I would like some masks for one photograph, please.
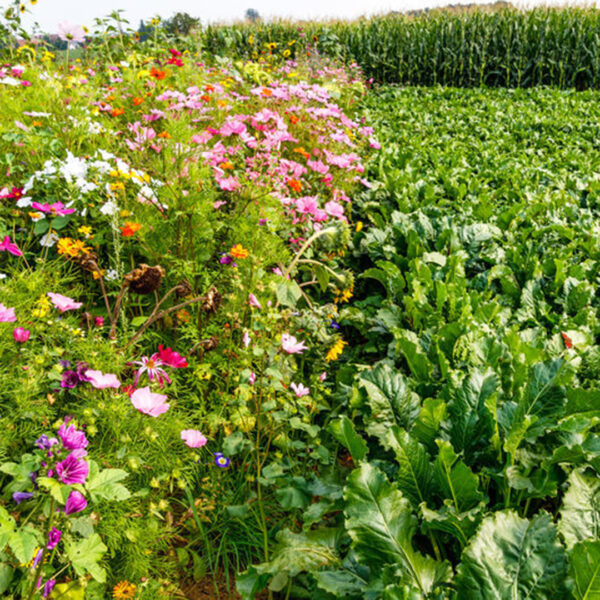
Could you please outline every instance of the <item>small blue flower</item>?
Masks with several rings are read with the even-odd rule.
[[[213,453],[215,457],[215,465],[221,468],[226,468],[228,467],[230,463],[230,459],[229,458],[224,456],[221,452],[215,452],[217,453]]]
[[[28,492],[14,492],[12,496],[14,501],[18,504],[25,500],[31,499],[33,496],[33,494]]]
[[[333,320],[330,323],[330,327],[336,330],[339,330],[340,328],[340,324]]]

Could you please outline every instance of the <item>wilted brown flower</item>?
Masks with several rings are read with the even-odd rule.
[[[152,293],[158,289],[166,273],[163,267],[159,265],[152,266],[142,263],[136,268],[124,277],[124,284],[128,285],[130,290],[137,294],[144,295]]]

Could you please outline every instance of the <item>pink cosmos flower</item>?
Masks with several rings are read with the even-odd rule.
[[[74,213],[75,209],[66,208],[64,204],[60,202],[58,202],[51,204],[46,203],[42,204],[37,202],[32,202],[31,207],[36,210],[45,213],[50,213],[57,216],[65,216]]]
[[[170,384],[171,380],[166,372],[163,368],[163,363],[158,354],[156,353],[150,357],[144,356],[138,361],[133,361],[133,364],[141,365],[137,372],[133,385],[136,386],[142,374],[145,372],[147,373],[150,381],[157,379],[162,388],[164,381]]]
[[[296,199],[296,207],[299,212],[303,214],[314,214],[318,207],[317,196],[307,196]]]
[[[207,444],[207,439],[199,430],[182,430],[180,434],[181,438],[189,448],[197,448],[202,447]]]
[[[343,206],[336,201],[332,200],[325,204],[325,210],[327,214],[333,217],[340,219],[345,219],[344,214],[344,210]]]
[[[131,401],[134,407],[139,411],[153,417],[157,417],[167,411],[171,406],[166,402],[167,396],[165,395],[154,393],[150,390],[150,387],[146,386],[146,387],[137,389],[131,396]]]
[[[30,331],[21,327],[17,327],[13,332],[13,336],[16,342],[20,343],[24,343],[29,340],[30,336]]]
[[[58,24],[58,35],[61,40],[68,42],[72,42],[85,43],[85,32],[81,25],[77,25],[71,24],[67,22],[62,22]]]
[[[254,294],[250,293],[248,297],[248,299],[250,306],[260,309],[262,309],[262,307],[260,303]]]
[[[91,370],[87,369],[84,374],[86,380],[91,383],[94,388],[99,389],[113,388],[118,389],[121,384],[115,374],[107,373],[105,374],[98,370]]]
[[[159,345],[158,357],[162,362],[164,364],[173,368],[184,368],[188,366],[187,360],[177,352],[173,351],[170,347],[165,348],[161,345]]]
[[[239,188],[240,184],[238,180],[233,176],[219,180],[218,183],[220,188],[225,191],[233,191]]]
[[[295,392],[297,397],[299,398],[310,394],[310,388],[307,387],[302,384],[291,383],[290,388]]]
[[[63,313],[69,310],[73,310],[78,309],[82,306],[82,302],[76,302],[72,299],[63,295],[56,293],[48,292],[47,294],[53,304],[59,311]]]
[[[290,354],[299,354],[308,348],[303,340],[299,342],[296,338],[287,333],[283,333],[281,337],[281,344],[284,351]]]
[[[9,236],[6,236],[2,242],[0,242],[0,251],[7,251],[11,254],[18,257],[23,256],[22,251],[17,247],[18,246],[11,241]]]
[[[15,313],[15,308],[8,308],[1,303],[0,304],[0,322],[15,322],[17,319]]]
[[[249,377],[249,381],[252,386],[255,383],[256,379],[256,374],[253,372],[251,372]]]
[[[322,372],[319,378],[321,382],[325,381],[326,377],[327,379],[327,374],[326,372]]]

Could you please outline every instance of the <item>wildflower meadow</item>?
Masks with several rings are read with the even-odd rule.
[[[5,6],[0,31],[0,427],[0,596],[9,599],[119,600],[189,598],[403,600],[600,599],[600,345],[600,168],[598,91],[571,87],[398,87],[369,77],[329,34],[311,24],[215,26],[174,33],[159,17],[136,31],[116,12],[89,27],[62,21],[54,44],[23,29],[22,16],[38,2],[25,0]],[[386,26],[398,38],[443,22],[439,14],[431,23],[390,18]],[[590,13],[557,9],[553,24],[579,18],[589,25]],[[366,24],[344,24],[345,36],[356,26],[364,45]]]

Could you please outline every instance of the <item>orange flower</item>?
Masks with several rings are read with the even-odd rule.
[[[268,97],[270,97],[272,94],[273,93],[271,89],[263,87],[261,91],[262,95]]]
[[[131,237],[138,231],[142,228],[142,224],[126,221],[125,225],[121,229],[123,237]]]
[[[113,587],[113,598],[116,600],[131,600],[135,596],[136,590],[136,585],[127,581],[122,581]]]
[[[297,147],[292,151],[301,155],[305,158],[307,159],[310,158],[310,153],[309,153],[302,147]]]
[[[211,98],[211,96],[205,94],[201,96],[201,99],[206,102],[210,102]]]
[[[136,106],[137,106],[144,102],[144,98],[140,97],[134,97],[132,100],[133,105]]]
[[[162,70],[160,70],[156,68],[152,68],[150,72],[150,76],[158,80],[163,80],[166,76],[166,72]]]
[[[208,84],[206,85],[205,86],[205,90],[208,92],[213,92],[215,89],[213,85]]]
[[[230,251],[230,255],[233,257],[237,259],[244,259],[248,257],[250,252],[246,249],[240,244],[237,244],[231,248]]]
[[[289,179],[287,183],[293,191],[299,192],[302,190],[302,186],[301,182],[295,179]]]
[[[169,139],[171,137],[169,133],[167,132],[162,132],[158,134],[158,137],[161,138]]]
[[[223,162],[219,165],[221,169],[226,170],[232,170],[234,169],[234,165],[230,162],[228,161],[224,161],[226,162]]]
[[[123,108],[117,108],[112,110],[111,114],[114,118],[115,117],[122,115],[125,112]]]
[[[296,124],[299,120],[300,119],[296,116],[292,114],[291,116],[290,114],[290,120],[292,124]]]

